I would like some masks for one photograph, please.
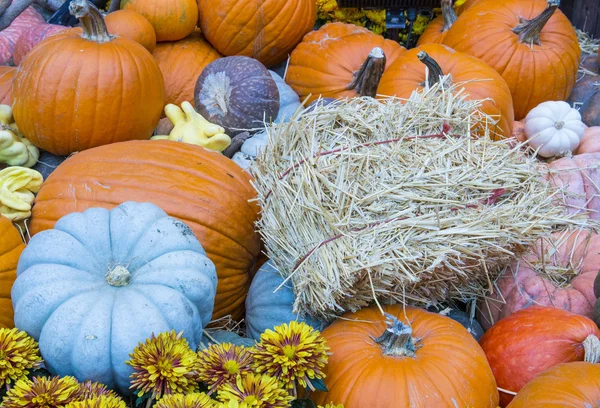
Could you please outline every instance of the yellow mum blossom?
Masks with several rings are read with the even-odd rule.
[[[56,377],[50,378],[40,377],[36,377],[32,380],[26,379],[18,380],[12,388],[8,392],[2,403],[2,408],[60,408],[65,406],[76,399],[78,389],[79,385],[74,377]]]
[[[34,369],[40,366],[42,359],[39,353],[38,345],[33,338],[26,333],[15,328],[10,329],[4,328],[0,328],[0,387],[24,378],[29,374],[30,370]]]
[[[226,383],[218,390],[218,399],[222,402],[234,400],[254,408],[280,408],[289,407],[293,399],[277,380],[276,378],[266,375],[248,373],[237,377],[235,384]]]
[[[317,408],[344,408],[343,404],[339,404],[329,403],[331,404],[327,404],[324,406],[317,406]]]
[[[217,403],[214,406],[214,408],[251,408],[248,404],[234,400],[229,400],[229,401]]]
[[[110,390],[103,384],[96,382],[88,381],[79,384],[79,388],[77,394],[77,400],[84,400],[98,398],[102,396],[117,396],[114,391]]]
[[[190,393],[188,394],[176,394],[166,395],[159,400],[154,406],[153,408],[213,408],[216,401],[212,400],[206,393]]]
[[[101,396],[83,400],[79,401],[74,401],[65,406],[65,408],[127,408],[127,405],[124,400],[119,397],[115,395],[101,395]]]
[[[251,364],[253,360],[253,356],[250,350],[242,346],[234,345],[230,343],[224,343],[220,344],[214,344],[198,353],[198,380],[209,386],[209,393],[214,392],[218,387],[227,382],[235,382],[238,375],[247,372],[252,372]]]

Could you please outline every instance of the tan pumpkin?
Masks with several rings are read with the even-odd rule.
[[[184,38],[194,31],[198,20],[198,10],[196,0],[121,0],[121,10],[132,10],[140,14],[146,18],[154,28],[157,41],[177,41]]]
[[[575,154],[594,153],[600,153],[600,126],[593,126],[585,129],[583,138],[575,152]]]
[[[11,221],[0,215],[0,327],[14,327],[13,318],[13,309],[10,295],[12,286],[16,277],[16,270],[19,258],[21,253],[25,247],[20,234]]]
[[[184,102],[193,102],[194,98],[194,91],[197,79],[207,65],[218,58],[222,57],[202,35],[200,30],[195,30],[191,35],[182,40],[174,42],[164,42],[158,43],[153,55],[157,62],[163,75],[165,86],[165,105],[169,104],[180,105]]]
[[[156,46],[156,34],[153,27],[145,17],[138,13],[132,10],[118,10],[108,14],[104,19],[110,34],[117,35],[129,38],[141,44],[152,54]]]
[[[478,305],[478,320],[486,330],[496,322],[516,312],[533,305],[553,307],[591,318],[596,299],[593,288],[593,284],[600,268],[600,235],[592,231],[576,229],[554,233],[551,237],[539,240],[530,250],[506,268],[495,283],[493,293],[488,294]]]

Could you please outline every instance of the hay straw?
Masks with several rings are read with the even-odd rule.
[[[582,53],[587,54],[591,54],[598,53],[599,46],[600,40],[596,39],[592,37],[587,33],[579,29],[576,29],[577,36],[580,46]]]
[[[493,142],[488,138],[494,120],[478,111],[481,101],[468,101],[460,83],[449,87],[443,81],[421,93],[416,92],[406,101],[389,99],[382,103],[370,98],[359,98],[317,108],[288,123],[267,128],[271,143],[259,156],[252,169],[262,213],[258,226],[269,256],[282,274],[294,283],[296,295],[295,311],[326,319],[360,308],[377,300],[384,303],[401,302],[427,306],[450,300],[472,300],[491,287],[498,274],[498,267],[511,261],[529,245],[558,225],[572,223],[553,202],[555,192],[536,169],[537,162],[504,142]],[[470,134],[473,124],[484,122],[484,137],[477,139]]]

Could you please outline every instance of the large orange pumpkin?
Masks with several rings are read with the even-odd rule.
[[[257,204],[247,202],[255,197],[256,193],[250,182],[250,176],[233,162],[222,155],[191,144],[171,141],[129,141],[100,147],[73,155],[60,165],[45,182],[35,200],[30,227],[32,234],[51,228],[64,215],[94,207],[112,208],[126,201],[149,202],[158,206],[170,215],[180,219],[190,226],[217,268],[219,281],[213,317],[218,318],[230,314],[235,318],[242,318],[245,296],[249,287],[249,275],[260,252],[260,240],[253,227],[258,215]]]
[[[110,33],[129,38],[141,44],[152,54],[156,46],[156,34],[153,27],[145,17],[138,13],[132,10],[118,10],[108,14],[105,18],[106,25]]]
[[[384,312],[389,315],[388,323],[378,308],[372,307],[348,314],[337,320],[322,333],[332,353],[325,369],[327,392],[318,392],[312,398],[316,404],[324,405],[332,401],[345,407],[396,408],[428,407],[445,408],[464,407],[497,408],[498,390],[489,365],[482,350],[470,333],[459,323],[441,315],[416,308],[391,305],[384,307]]]
[[[587,362],[574,362],[557,365],[543,372],[528,383],[517,395],[508,406],[508,408],[595,408],[600,406],[600,365]]]
[[[176,41],[184,38],[194,31],[198,20],[198,10],[196,0],[121,0],[121,10],[132,10],[140,14],[146,18],[154,28],[157,41]]]
[[[0,104],[12,105],[12,92],[14,77],[16,73],[16,68],[8,66],[0,66]]]
[[[373,89],[373,97],[382,73],[382,67],[374,62],[372,51],[377,48],[383,51],[385,58],[385,70],[406,50],[396,42],[388,40],[366,29],[355,25],[337,22],[324,25],[318,30],[307,34],[291,55],[286,77],[286,81],[296,92],[302,100],[310,95],[309,103],[321,97],[333,98],[354,97],[360,95],[366,95],[371,91],[363,89],[365,84]]]
[[[502,0],[481,0],[463,12],[446,35],[443,43],[455,49],[469,54],[481,59],[499,72],[509,85],[514,101],[515,119],[522,120],[530,110],[543,102],[553,100],[566,100],[575,84],[581,53],[576,33],[572,25],[563,13],[557,9],[559,2],[555,0]]]
[[[21,253],[25,247],[20,234],[10,220],[0,215],[0,327],[14,327],[13,318],[13,310],[11,298],[11,289],[16,277],[16,270],[19,258]]]
[[[158,43],[153,55],[157,62],[163,75],[165,86],[165,104],[174,104],[179,106],[183,101],[193,102],[194,98],[194,91],[197,79],[207,65],[222,56],[204,39],[199,29],[185,39],[175,42],[166,42]]]
[[[594,353],[594,346],[599,344],[600,331],[592,320],[557,308],[533,306],[517,312],[501,320],[485,333],[480,342],[495,376],[499,388],[512,392],[517,392],[537,375],[549,368],[561,363],[576,361],[583,361],[585,357],[590,358]],[[500,391],[500,406],[505,407],[513,398],[512,394]]]
[[[251,57],[257,59],[268,67],[272,66],[284,61],[306,33],[313,29],[316,19],[316,0],[198,0],[199,12],[199,26],[210,43],[222,54],[226,56],[234,56],[238,55]]]
[[[410,50],[399,56],[383,75],[377,93],[381,95],[394,96],[401,98],[408,98],[414,90],[421,89],[427,78],[425,67],[429,68],[430,86],[432,81],[439,82],[439,76],[451,74],[453,82],[457,83],[464,82],[464,87],[470,99],[488,100],[484,101],[481,107],[482,111],[498,121],[498,126],[491,129],[501,138],[510,138],[514,121],[513,112],[513,101],[508,86],[499,74],[482,61],[465,53],[457,52],[441,44],[425,44]]]
[[[158,65],[146,49],[136,42],[127,38],[110,38],[100,12],[91,4],[83,0],[73,0],[70,5],[73,14],[79,18],[84,28],[83,33],[78,29],[67,30],[46,39],[29,52],[16,72],[13,89],[13,114],[20,131],[36,146],[55,155],[68,155],[75,152],[106,144],[133,139],[149,139],[159,119],[164,105],[164,88],[162,76]]]

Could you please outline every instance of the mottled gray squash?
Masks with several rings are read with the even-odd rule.
[[[206,66],[197,80],[194,95],[195,109],[208,120],[225,128],[228,134],[232,136],[246,129],[256,129],[264,126],[264,122],[274,121],[278,116],[280,105],[280,95],[277,85],[264,65],[252,58],[241,56],[220,58]]]

